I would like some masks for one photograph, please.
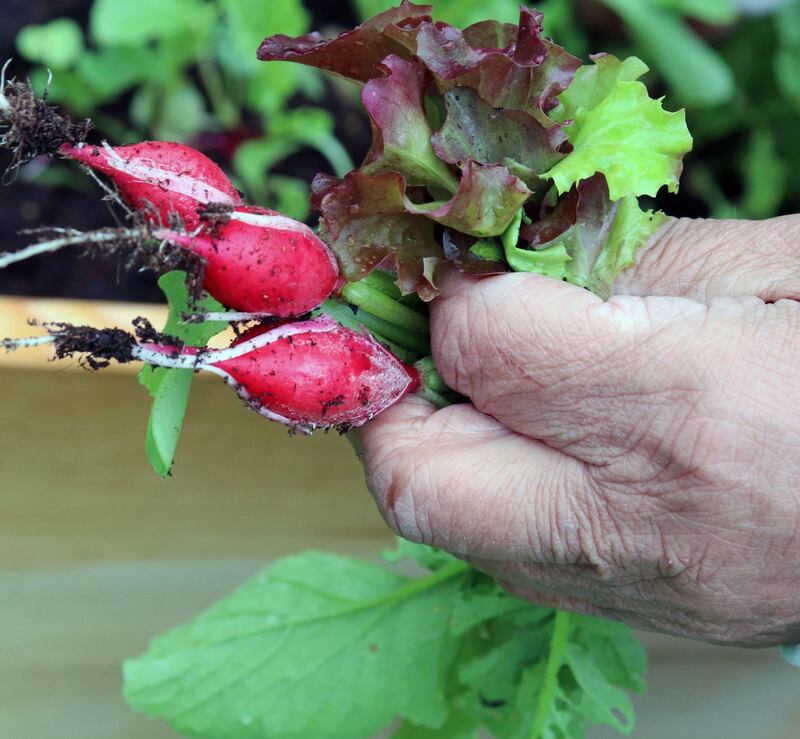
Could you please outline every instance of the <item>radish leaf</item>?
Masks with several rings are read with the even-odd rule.
[[[193,621],[154,640],[145,656],[125,663],[125,695],[134,708],[164,717],[179,731],[216,739],[253,739],[297,736],[317,739],[370,736],[399,715],[418,725],[439,728],[447,721],[446,681],[457,641],[447,626],[453,597],[469,576],[469,567],[459,562],[418,580],[403,577],[376,566],[332,555],[312,552],[285,558]]]
[[[146,437],[146,452],[148,461],[155,472],[162,477],[168,476],[173,466],[174,456],[184,419],[193,377],[192,370],[145,367],[139,372],[139,381],[148,391],[153,399]],[[226,328],[227,324],[222,322],[186,323],[182,322],[182,314],[190,310],[188,293],[185,284],[186,273],[175,271],[162,276],[158,283],[167,298],[169,306],[169,317],[163,333],[179,339],[190,346],[204,347],[210,338]],[[201,311],[222,311],[224,306],[211,298],[206,298],[190,309]]]

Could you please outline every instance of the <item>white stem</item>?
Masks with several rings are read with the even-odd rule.
[[[192,314],[191,319],[183,322],[190,323],[196,320],[202,322],[233,322],[262,321],[269,318],[274,318],[274,314],[262,313],[255,313],[230,311],[228,312],[215,312]]]
[[[33,337],[21,339],[6,339],[0,340],[0,346],[9,351],[11,351],[22,348],[28,348],[55,343],[56,337],[52,335],[46,335],[48,336]]]
[[[6,72],[12,60],[8,59],[5,63],[0,71],[0,121],[9,117],[8,115],[12,109],[8,100],[4,93],[6,82]]]
[[[138,231],[132,229],[122,230],[116,230],[112,232],[88,233],[70,230],[67,231],[70,235],[57,239],[32,245],[15,252],[0,253],[0,270],[11,265],[45,253],[55,252],[66,247],[86,244],[112,242],[122,238],[139,236]]]
[[[174,355],[166,353],[150,348],[145,345],[135,345],[132,350],[132,356],[136,359],[149,365],[177,369],[187,369],[196,370],[204,368],[205,363],[205,357],[203,352],[196,354],[180,354]]]

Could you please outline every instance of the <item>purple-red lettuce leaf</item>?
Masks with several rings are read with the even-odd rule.
[[[545,125],[552,123],[546,114],[557,104],[557,96],[567,88],[575,72],[581,65],[580,60],[542,36],[541,13],[522,7],[516,37],[511,45],[495,48],[481,48],[470,44],[489,42],[494,35],[502,44],[508,41],[508,25],[485,22],[465,31],[443,24],[422,23],[417,30],[417,56],[433,74],[440,92],[456,86],[473,88],[484,101],[496,108],[513,108],[527,111]]]
[[[417,203],[410,197],[407,183],[401,174],[391,171],[370,175],[358,169],[339,181],[326,176],[318,177],[313,187],[315,205],[320,211],[323,228],[321,234],[336,254],[345,277],[352,280],[361,278],[389,258],[393,259],[399,286],[404,293],[417,292],[424,300],[432,299],[437,294],[433,272],[440,261],[446,259],[462,264],[471,271],[496,272],[500,266],[494,263],[478,269],[480,259],[467,248],[445,254],[437,235],[443,225],[461,234],[482,237],[496,236],[504,232],[531,192],[503,166],[489,166],[467,161],[457,192],[447,202]]]
[[[405,182],[400,174],[391,171],[369,176],[357,169],[335,184],[330,178],[315,185],[316,198],[321,214],[322,228],[320,234],[336,255],[344,276],[351,280],[359,280],[388,259],[394,262],[392,266],[397,275],[397,283],[404,294],[416,292],[424,299],[431,300],[437,293],[432,274],[435,261],[444,257],[436,238],[437,223],[427,218],[405,212]]]
[[[290,61],[318,68],[358,82],[365,82],[381,74],[379,65],[388,56],[393,54],[409,59],[413,57],[415,49],[415,29],[422,21],[430,21],[430,6],[415,4],[404,0],[400,5],[375,16],[353,30],[344,32],[335,38],[328,40],[317,32],[297,37],[278,35],[265,38],[258,51],[258,58],[263,61]]]
[[[509,271],[501,245],[496,238],[480,239],[449,229],[445,227],[442,237],[443,248],[445,259],[462,273],[476,275],[488,275],[504,273]]]
[[[505,166],[485,165],[469,160],[465,164],[457,191],[449,201],[420,204],[415,204],[405,197],[406,212],[423,215],[443,225],[466,234],[479,237],[499,236],[505,231],[517,212],[532,194],[523,181],[511,174]]]
[[[385,171],[396,171],[404,176],[409,186],[427,186],[453,193],[458,186],[458,180],[447,165],[437,157],[431,143],[432,132],[426,116],[424,101],[427,72],[421,64],[392,55],[386,58],[381,65],[387,76],[369,80],[362,90],[362,100],[371,120],[373,132],[373,144],[362,166],[364,174],[375,174]]]
[[[316,67],[358,82],[366,82],[381,75],[381,64],[387,56],[395,55],[407,60],[417,58],[431,71],[441,92],[455,86],[469,87],[477,91],[486,102],[497,108],[515,108],[525,110],[545,124],[549,123],[546,113],[557,104],[557,96],[567,88],[581,62],[561,47],[543,37],[542,14],[525,7],[520,8],[519,26],[488,21],[476,24],[463,31],[441,22],[433,23],[429,16],[430,7],[404,2],[401,6],[376,16],[355,29],[328,41],[317,33],[294,38],[275,35],[264,40],[259,50],[259,58],[265,61],[292,61]]]
[[[547,181],[540,178],[540,174],[552,167],[566,155],[558,148],[569,145],[560,124],[546,128],[527,112],[513,109],[496,109],[482,100],[474,90],[459,87],[448,90],[444,97],[447,117],[442,128],[433,135],[432,143],[437,156],[444,161],[461,166],[469,159],[488,165],[504,165],[535,191],[547,187]]]

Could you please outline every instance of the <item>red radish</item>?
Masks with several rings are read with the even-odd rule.
[[[90,327],[53,324],[49,335],[28,339],[4,339],[0,346],[8,350],[54,343],[56,357],[61,358],[82,354],[86,365],[99,370],[114,360],[123,363],[139,361],[155,366],[208,371],[223,377],[249,406],[263,416],[286,425],[299,432],[310,433],[317,428],[337,428],[341,430],[362,425],[410,393],[420,389],[421,377],[417,369],[400,361],[370,335],[343,326],[326,316],[307,321],[287,323],[276,327],[259,327],[247,333],[222,350],[206,350],[147,342],[139,344],[134,336],[118,329],[94,329]]]
[[[209,293],[227,307],[239,311],[282,317],[298,316],[317,308],[338,286],[338,265],[333,255],[321,239],[306,225],[273,211],[255,207],[244,206],[236,209],[229,220],[197,235],[189,235],[167,232],[156,234],[201,256],[205,261],[204,286]]]
[[[136,209],[154,208],[163,223],[167,223],[170,212],[177,212],[191,231],[200,223],[197,210],[200,204],[217,203],[233,207],[241,205],[241,197],[226,175],[214,162],[198,151],[182,144],[167,142],[148,141],[132,145],[112,147],[107,144],[100,146],[84,144],[63,144],[58,152],[66,157],[82,163],[110,177],[119,189],[126,202]]]
[[[203,259],[202,286],[226,307],[243,313],[282,318],[297,317],[314,309],[345,284],[340,278],[336,259],[322,240],[306,225],[273,211],[255,207],[242,206],[226,213],[222,218],[197,228],[193,233],[152,226],[100,230],[87,233],[68,230],[57,231],[57,238],[38,243],[16,252],[0,253],[0,269],[35,256],[73,246],[82,246],[90,249],[135,250],[144,263],[156,269],[194,268],[175,265],[175,254],[154,244],[154,240],[177,247],[171,252],[189,251]]]
[[[341,326],[331,319],[323,317],[311,321],[291,323],[264,332],[247,334],[227,350],[209,354],[203,360],[202,368],[223,376],[249,405],[264,416],[305,432],[321,427],[358,427],[419,387],[419,375],[414,368],[402,363],[370,336]]]

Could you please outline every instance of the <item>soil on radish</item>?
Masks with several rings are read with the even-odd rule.
[[[12,160],[5,172],[4,184],[13,184],[20,167],[39,156],[53,154],[64,143],[75,144],[86,140],[93,126],[90,120],[74,122],[65,114],[37,95],[27,82],[14,81],[7,83],[3,92],[10,110],[3,116],[3,124],[9,128],[2,137],[2,145],[12,152]]]
[[[137,343],[150,343],[174,347],[176,354],[184,347],[180,340],[157,331],[147,319],[140,316],[133,320],[133,333],[119,328],[108,328],[100,329],[89,326],[58,322],[41,324],[53,337],[53,359],[74,358],[77,354],[79,363],[82,367],[94,371],[106,368],[114,361],[123,364],[137,361],[133,354],[133,350]],[[14,339],[8,339],[0,343],[8,349],[14,349]]]

